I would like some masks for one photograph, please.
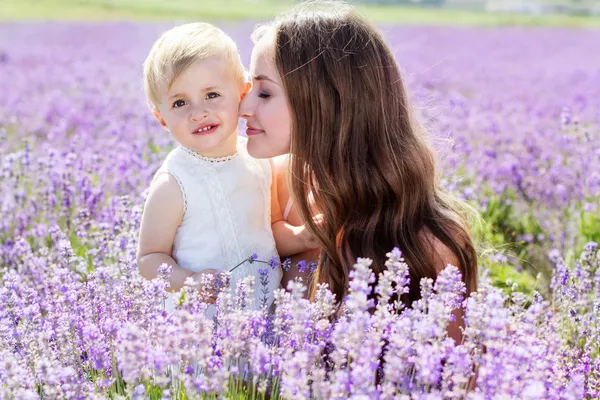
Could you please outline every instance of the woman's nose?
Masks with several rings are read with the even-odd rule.
[[[251,117],[254,114],[252,98],[252,94],[251,92],[246,94],[243,98],[240,103],[239,113],[241,117],[247,119]]]

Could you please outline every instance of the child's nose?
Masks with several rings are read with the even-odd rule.
[[[191,112],[190,119],[193,121],[199,121],[207,117],[208,116],[208,112],[206,108],[202,103],[191,108]]]

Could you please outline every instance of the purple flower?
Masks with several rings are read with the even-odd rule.
[[[140,65],[165,25],[112,22],[93,24],[7,23],[0,26],[0,73],[11,79],[0,79],[0,201],[2,237],[0,245],[0,397],[20,399],[55,398],[175,397],[184,391],[191,397],[244,397],[233,387],[255,388],[261,397],[376,398],[463,399],[471,386],[477,370],[477,389],[469,394],[472,398],[569,399],[600,398],[600,264],[596,256],[600,186],[600,115],[597,67],[600,63],[597,33],[590,30],[500,28],[496,29],[388,26],[384,33],[407,73],[404,77],[420,122],[430,134],[439,159],[440,183],[445,190],[469,201],[483,215],[482,236],[504,253],[491,259],[504,277],[496,283],[482,270],[477,291],[462,301],[465,292],[458,268],[450,267],[421,282],[421,300],[409,306],[393,301],[407,294],[412,270],[397,247],[388,252],[382,274],[376,276],[368,259],[358,259],[344,299],[336,299],[325,284],[317,284],[310,302],[305,281],[292,281],[286,289],[268,289],[281,260],[259,260],[256,253],[241,262],[234,274],[220,274],[212,281],[219,294],[214,305],[204,304],[200,291],[188,286],[171,294],[167,279],[173,267],[161,264],[157,280],[144,280],[135,261],[143,206],[149,183],[174,143],[153,119],[139,86]],[[518,258],[526,271],[531,264],[552,282],[549,288],[541,280],[535,286],[544,296],[493,287],[515,272]],[[248,63],[251,47],[249,38],[254,22],[224,27],[240,45],[242,59]],[[452,311],[462,307],[465,324],[460,345],[447,336]],[[298,270],[315,272],[317,262],[299,262]],[[280,267],[289,272],[292,260],[284,260]]]
[[[269,262],[268,262],[270,267],[273,269],[277,268],[280,264],[280,261],[278,257],[273,256]]]
[[[307,263],[306,260],[301,260],[299,261],[298,261],[297,265],[299,272],[303,273],[305,272],[307,267]]]
[[[291,260],[290,258],[286,258],[283,263],[282,266],[283,270],[287,272],[290,270],[291,266]]]
[[[590,253],[594,251],[598,248],[598,243],[591,241],[584,246],[584,251]]]

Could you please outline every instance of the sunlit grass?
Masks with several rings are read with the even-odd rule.
[[[296,3],[292,0],[226,0],[208,1],[186,0],[2,0],[0,4],[0,20],[173,20],[221,20],[232,21],[268,19]],[[556,15],[541,16],[512,14],[488,13],[473,11],[395,6],[372,6],[358,6],[371,20],[386,23],[435,25],[473,25],[488,26],[507,25],[600,27],[600,17]]]

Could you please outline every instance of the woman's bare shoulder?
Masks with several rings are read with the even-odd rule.
[[[276,170],[282,170],[286,171],[288,167],[289,163],[289,157],[288,153],[283,155],[277,156],[272,158],[272,161],[274,166]]]
[[[283,203],[287,202],[287,198],[289,197],[289,192],[287,182],[287,178],[289,161],[289,157],[287,154],[272,158],[271,160],[273,167],[274,175],[277,181],[279,195],[280,199]]]
[[[435,265],[436,271],[438,273],[445,268],[449,264],[460,268],[460,262],[458,256],[447,245],[434,235],[428,227],[424,227],[420,234],[423,240],[428,244],[430,253],[430,260]]]

